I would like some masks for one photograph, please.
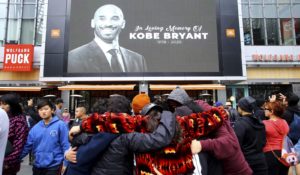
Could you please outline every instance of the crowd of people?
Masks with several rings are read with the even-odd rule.
[[[40,99],[35,107],[32,100],[28,100],[26,108],[21,105],[20,97],[16,94],[5,94],[0,97],[0,172],[4,175],[15,175],[19,172],[22,159],[29,154],[33,169],[33,175],[56,175],[60,174],[73,175],[112,175],[129,174],[185,175],[291,175],[296,173],[300,175],[300,166],[298,162],[300,151],[300,118],[299,97],[293,93],[284,94],[278,93],[274,94],[264,101],[260,101],[250,96],[239,99],[236,110],[229,100],[225,105],[218,101],[212,106],[202,100],[193,100],[184,89],[177,87],[165,99],[152,101],[150,97],[144,93],[137,94],[131,101],[123,95],[113,94],[108,98],[99,98],[89,111],[83,106],[77,106],[75,110],[75,116],[72,120],[67,108],[63,108],[63,99],[56,99],[54,104],[46,99]],[[294,157],[288,166],[281,162],[283,144],[287,137],[293,142],[295,153]]]

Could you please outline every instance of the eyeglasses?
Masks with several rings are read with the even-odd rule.
[[[264,109],[264,110],[271,111],[271,109],[265,108]]]

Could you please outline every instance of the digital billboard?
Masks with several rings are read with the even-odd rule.
[[[44,77],[166,77],[179,76],[183,77],[194,76],[198,77],[205,76],[242,76],[242,72],[239,35],[237,9],[237,4],[233,1],[229,4],[234,6],[223,6],[219,0],[191,0],[187,1],[175,0],[165,0],[161,1],[155,0],[91,0],[87,1],[77,0],[70,0],[60,1],[49,1],[45,59]],[[227,38],[224,32],[227,27],[234,30],[236,37]],[[59,37],[51,37],[51,31],[62,28]],[[234,13],[229,13],[226,8],[230,8]],[[57,61],[61,64],[55,65],[52,61]],[[56,12],[61,8],[61,13]],[[222,20],[231,19],[227,22]]]

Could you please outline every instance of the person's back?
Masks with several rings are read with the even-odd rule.
[[[299,98],[296,94],[292,93],[291,93],[287,95],[287,103],[288,105],[283,115],[283,117],[287,122],[290,127],[290,130],[288,135],[291,140],[292,140],[293,144],[296,144],[300,138],[299,130],[300,126],[299,120],[300,116],[300,106],[298,106]]]
[[[120,174],[124,175],[126,174],[130,175],[134,173],[133,158],[133,152],[142,152],[149,151],[167,146],[171,141],[174,135],[175,131],[175,118],[171,112],[165,111],[161,114],[160,124],[155,132],[147,134],[139,133],[135,132],[121,135],[112,141],[110,145],[104,153],[99,158],[92,171],[91,175],[111,175]],[[110,97],[108,104],[108,111],[115,112],[123,112],[130,113],[130,103],[122,96],[117,97]],[[122,106],[118,105],[123,102]]]
[[[231,108],[228,109],[230,123],[232,127],[236,121],[240,118],[240,115],[239,115],[237,110],[231,107]]]
[[[2,170],[4,155],[6,147],[8,137],[9,125],[9,120],[7,115],[5,111],[4,110],[0,108],[0,174],[2,174]]]
[[[262,124],[259,120],[254,117],[249,116],[247,117],[242,117],[235,123],[234,128],[236,134],[239,140],[242,150],[247,161],[250,165],[255,164],[256,164],[258,160],[264,159],[264,155],[262,151],[264,146],[266,142],[266,134],[264,124]]]
[[[3,174],[16,174],[20,169],[20,164],[19,157],[25,144],[28,132],[28,126],[26,121],[26,117],[23,114],[22,108],[20,104],[20,98],[17,94],[11,93],[13,94],[6,94],[0,97],[1,104],[1,108],[5,111],[9,117],[9,132],[8,139],[12,145],[13,149],[13,151],[9,154],[5,156],[3,168]]]
[[[266,134],[265,127],[261,120],[257,118],[253,115],[255,107],[255,100],[251,97],[245,97],[239,100],[239,112],[242,116],[235,122],[234,127],[235,134],[237,135],[239,142],[241,148],[245,157],[245,158],[252,169],[254,174],[263,175],[267,174],[267,166],[264,155],[263,151],[266,141]]]

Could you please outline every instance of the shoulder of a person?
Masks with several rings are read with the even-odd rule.
[[[93,44],[93,41],[90,42],[85,44],[73,49],[74,50],[69,51],[69,54],[75,54],[86,49],[91,45]]]
[[[120,47],[122,53],[126,55],[130,55],[141,58],[144,57],[142,55],[138,53],[131,50],[127,49],[123,47]]]
[[[250,122],[249,117],[244,117],[246,116],[242,117],[241,117],[237,119],[234,125],[237,126],[237,125],[241,127],[239,128],[243,128],[246,129],[247,126],[248,128],[248,126],[251,121]]]
[[[15,116],[9,117],[10,124],[11,123],[21,123],[19,122],[23,123],[26,122],[25,116],[21,115],[17,115],[19,116]]]

